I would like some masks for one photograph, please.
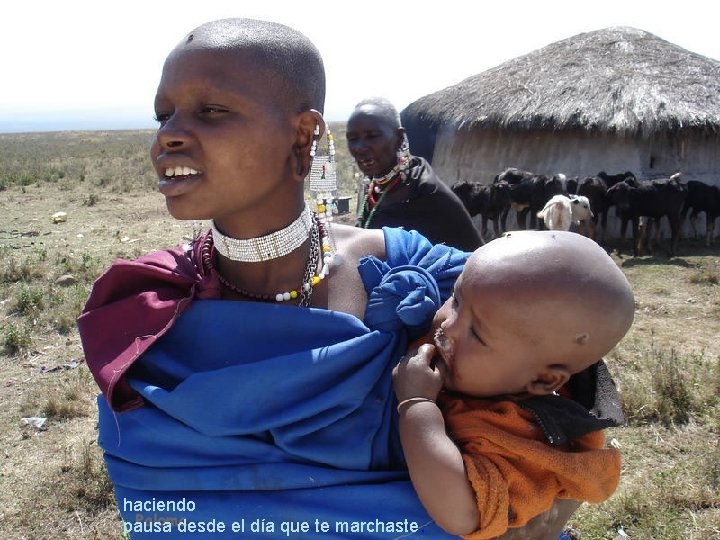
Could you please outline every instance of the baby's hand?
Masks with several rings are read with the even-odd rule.
[[[403,357],[398,365],[394,368],[392,373],[394,389],[398,401],[416,397],[424,397],[435,401],[442,387],[444,376],[442,363],[432,366],[432,360],[435,354],[435,346],[428,344],[420,346],[415,355],[408,354]]]

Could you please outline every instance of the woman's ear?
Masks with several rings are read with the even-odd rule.
[[[293,168],[297,180],[302,182],[309,173],[312,159],[310,155],[313,140],[316,136],[318,140],[323,136],[325,129],[325,123],[321,114],[316,110],[313,109],[299,113],[296,134],[296,139],[293,149],[293,157],[294,161]],[[316,135],[316,128],[318,132]]]
[[[565,366],[559,365],[552,365],[545,368],[538,373],[536,378],[527,385],[526,390],[532,395],[548,395],[560,389],[569,379],[571,374]]]

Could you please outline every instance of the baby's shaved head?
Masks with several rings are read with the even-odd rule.
[[[516,231],[495,240],[477,249],[469,259],[466,267],[478,284],[491,295],[504,294],[518,307],[517,324],[528,337],[552,341],[552,354],[557,356],[559,363],[567,363],[572,372],[580,371],[609,352],[624,336],[632,324],[634,316],[634,297],[629,283],[621,270],[603,249],[590,239],[575,233],[562,231]]]
[[[281,92],[288,104],[298,112],[314,109],[323,112],[325,96],[325,75],[323,63],[318,50],[310,40],[298,31],[278,23],[251,19],[232,18],[208,22],[198,27],[189,34],[177,45],[172,54],[180,54],[185,51],[202,49],[234,53],[244,53],[246,59],[252,59],[258,68],[271,76],[274,84],[268,91]]]

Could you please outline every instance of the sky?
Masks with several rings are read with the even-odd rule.
[[[116,129],[154,127],[152,104],[163,63],[169,51],[193,28],[210,20],[228,17],[244,17],[271,20],[296,28],[313,40],[324,58],[328,84],[325,116],[329,121],[345,121],[355,104],[366,97],[384,96],[400,110],[419,98],[549,44],[581,33],[616,26],[630,26],[645,30],[688,50],[720,60],[720,39],[712,0],[603,0],[596,2],[556,0],[504,0],[492,2],[476,0],[370,0],[347,2],[341,0],[299,1],[277,0],[176,0],[167,3],[154,0],[127,0],[112,3],[102,0],[37,0],[33,2],[8,1],[0,9],[3,43],[0,55],[0,132],[70,129]]]

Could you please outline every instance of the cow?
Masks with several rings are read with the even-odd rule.
[[[611,202],[607,194],[607,185],[603,178],[596,176],[589,176],[579,182],[578,194],[587,198],[593,214],[592,218],[588,223],[589,229],[588,236],[600,244],[604,244],[607,230],[607,217]],[[602,230],[599,240],[598,238],[597,227],[599,222]]]
[[[506,229],[506,221],[510,206],[510,188],[506,181],[490,184],[484,184],[477,182],[460,181],[451,186],[452,191],[458,196],[472,217],[481,215],[481,238],[484,243],[487,236],[489,220],[493,222],[493,235],[498,238]]]
[[[602,179],[605,183],[608,189],[617,183],[629,179],[636,180],[636,176],[630,171],[626,171],[625,173],[621,173],[610,175],[604,171],[600,171],[597,175],[598,178]]]
[[[680,215],[687,193],[686,186],[675,179],[659,179],[650,181],[646,180],[639,181],[633,178],[626,178],[609,188],[607,192],[622,221],[621,232],[621,241],[624,241],[628,221],[633,223],[633,254],[638,257],[640,250],[641,217],[656,221],[656,230],[659,234],[661,217],[667,216],[671,232],[671,241],[669,251],[669,256],[674,256],[677,252],[681,220]],[[648,251],[652,253],[652,243],[648,242]]]
[[[596,176],[588,176],[579,181],[579,185],[577,189],[577,194],[582,195],[588,198],[593,214],[592,220],[588,223],[589,227],[589,236],[600,244],[604,244],[607,232],[607,219],[609,210],[612,206],[612,202],[607,194],[607,190],[615,184],[624,180],[631,182],[636,180],[635,174],[628,170],[624,173],[610,175],[601,170]],[[599,222],[602,230],[598,238],[597,226]]]
[[[537,228],[537,213],[541,211],[547,201],[554,195],[563,194],[564,185],[563,178],[558,175],[550,177],[515,168],[509,168],[495,177],[494,183],[507,182],[510,188],[510,201],[517,214],[518,228],[523,229],[528,229],[527,216],[530,215],[530,228]]]
[[[687,218],[690,211],[689,222],[692,229],[693,237],[698,238],[696,226],[697,215],[701,212],[705,212],[706,229],[705,246],[709,247],[714,244],[714,234],[717,218],[720,217],[720,187],[707,184],[703,182],[691,180],[687,182],[687,197],[681,211],[681,218],[683,221]]]
[[[569,196],[573,195],[577,195],[580,183],[580,180],[578,176],[570,177],[566,177],[563,173],[556,176],[562,180],[563,186],[562,194]]]

